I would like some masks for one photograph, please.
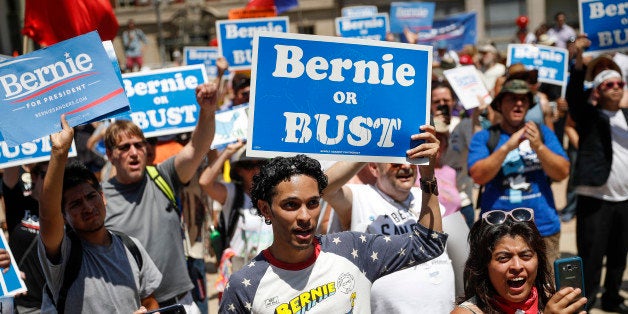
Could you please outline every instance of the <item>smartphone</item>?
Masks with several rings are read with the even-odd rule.
[[[147,314],[151,313],[170,314],[185,314],[186,312],[184,306],[181,304],[176,304],[168,306],[146,312]]]
[[[579,256],[572,256],[574,257],[561,258],[554,261],[554,269],[556,288],[558,292],[561,288],[566,287],[581,288],[581,296],[585,296],[584,280],[582,260]],[[581,311],[585,309],[583,308],[578,310]]]

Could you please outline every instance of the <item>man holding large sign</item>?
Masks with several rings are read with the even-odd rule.
[[[406,152],[411,146],[410,137],[419,131],[419,126],[428,123],[432,51],[430,47],[389,42],[306,35],[262,32],[254,40],[254,59],[252,72],[251,105],[247,154],[257,157],[289,156],[298,153],[306,153],[316,158],[359,161],[406,162]],[[268,127],[265,123],[271,122],[280,126]]]
[[[189,277],[184,254],[182,234],[178,210],[163,190],[158,185],[158,179],[148,175],[147,164],[146,139],[141,129],[130,121],[121,120],[115,122],[108,127],[105,136],[107,156],[116,170],[116,175],[103,184],[103,193],[107,200],[107,216],[104,225],[114,230],[121,231],[138,239],[143,245],[163,275],[161,286],[153,293],[161,307],[178,303],[185,304],[187,313],[199,313],[190,293],[193,285]],[[167,184],[172,192],[176,195],[180,186],[190,181],[208,150],[213,139],[215,130],[215,113],[217,102],[217,87],[214,82],[196,86],[196,99],[200,107],[197,123],[190,140],[177,154],[156,166],[157,172],[161,178],[160,182]]]

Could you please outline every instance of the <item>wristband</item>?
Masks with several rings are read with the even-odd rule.
[[[429,180],[425,180],[422,178],[419,179],[421,188],[423,192],[430,194],[432,194],[438,196],[438,190],[437,181],[435,177]]]

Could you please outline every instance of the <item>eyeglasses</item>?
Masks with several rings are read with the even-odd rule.
[[[533,209],[528,208],[516,208],[510,211],[498,210],[493,210],[486,212],[481,216],[484,221],[491,225],[496,225],[504,223],[508,217],[517,222],[522,222],[533,221],[534,217]]]
[[[131,146],[134,146],[138,150],[146,147],[147,142],[145,141],[140,141],[142,142],[128,143],[116,146],[117,149],[121,151],[125,152],[130,150]]]
[[[619,89],[623,89],[626,84],[624,81],[607,81],[609,82],[602,83],[600,86],[600,88],[609,89],[614,88],[616,85]]]

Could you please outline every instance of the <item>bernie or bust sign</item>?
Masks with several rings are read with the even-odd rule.
[[[282,33],[262,32],[253,39],[253,62],[251,88],[248,152],[257,157],[289,156],[299,153],[305,153],[320,159],[371,161],[406,162],[406,150],[411,147],[410,136],[419,132],[419,126],[429,122],[429,107],[432,51],[431,47],[379,41]]]

